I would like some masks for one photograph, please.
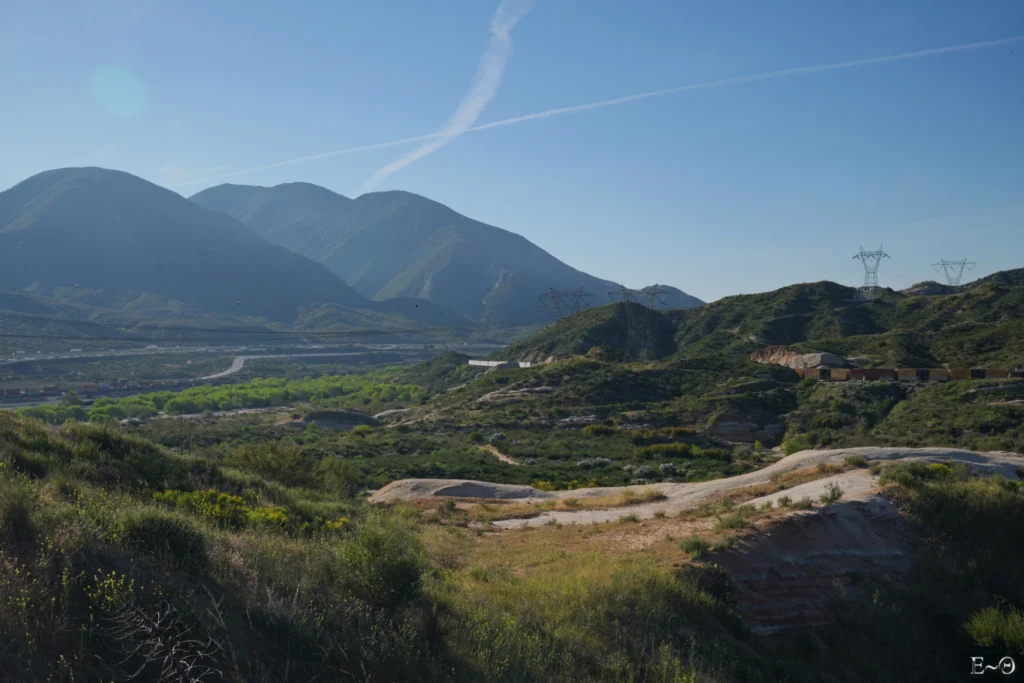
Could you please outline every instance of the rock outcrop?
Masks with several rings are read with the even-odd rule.
[[[799,353],[791,351],[783,346],[770,346],[750,354],[749,359],[757,363],[781,365],[793,369],[804,369],[824,367],[844,367],[848,363],[841,357],[831,353]]]

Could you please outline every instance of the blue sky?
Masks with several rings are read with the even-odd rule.
[[[935,276],[931,262],[968,256],[979,264],[971,276],[1024,265],[1024,39],[1017,43],[721,85],[454,135],[449,143],[372,185],[424,194],[472,217],[520,233],[576,268],[637,287],[660,281],[706,299],[823,279],[858,285],[864,274],[852,256],[858,249],[886,245],[879,281],[896,288]],[[305,0],[294,3],[228,0],[5,0],[0,9],[0,187],[51,167],[93,165],[122,169],[187,195],[221,182],[265,185],[306,180],[354,197],[374,174],[422,142],[337,155],[260,170],[251,169],[316,154],[436,133],[454,115],[488,49],[497,0]],[[732,2],[537,0],[510,32],[511,50],[497,56],[504,66],[475,124],[678,86],[1024,36],[1024,2],[947,0],[828,2],[806,0]],[[509,0],[524,12],[527,0]]]

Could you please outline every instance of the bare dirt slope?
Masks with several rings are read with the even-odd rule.
[[[918,539],[912,528],[900,515],[897,507],[881,496],[867,495],[862,498],[777,517],[772,524],[744,537],[733,549],[704,557],[703,561],[715,563],[728,573],[734,586],[737,607],[744,621],[756,633],[768,633],[796,624],[810,625],[828,622],[830,604],[839,592],[858,589],[851,578],[859,575],[898,576],[910,569]]]

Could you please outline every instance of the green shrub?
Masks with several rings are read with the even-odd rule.
[[[346,498],[351,498],[359,491],[362,475],[358,467],[353,463],[341,457],[330,456],[318,462],[314,467],[314,474],[322,487],[329,491],[340,495]]]
[[[1012,652],[1018,655],[1024,655],[1024,612],[1014,607],[1008,607],[1001,609],[994,607],[988,607],[973,613],[964,628],[977,645],[988,648],[999,647],[1005,651]]]
[[[0,553],[2,553],[3,541],[8,541],[13,547],[25,547],[33,541],[36,535],[36,530],[31,516],[35,505],[35,497],[31,488],[25,483],[10,479],[6,480],[0,479]],[[0,472],[4,469],[0,461]]]
[[[474,430],[468,434],[468,438],[471,443],[477,443],[475,444],[483,443],[485,439],[482,433],[478,431]]]
[[[589,436],[608,436],[613,435],[619,431],[615,428],[610,426],[594,424],[592,425],[587,425],[583,430],[584,435]]]
[[[222,528],[242,528],[247,520],[248,508],[242,498],[210,489],[202,491],[188,492],[170,490],[153,494],[154,502],[205,517]]]
[[[852,455],[844,457],[843,464],[848,468],[865,468],[868,466],[866,458],[860,455]]]
[[[202,534],[187,520],[175,515],[155,510],[143,509],[129,513],[119,521],[118,529],[120,540],[125,545],[160,557],[166,553],[182,565],[193,567],[202,566],[206,561],[205,540]]]
[[[711,546],[711,550],[715,552],[720,552],[734,547],[738,541],[738,537],[734,534],[726,534]]]
[[[301,449],[298,445],[281,441],[270,441],[261,443],[245,444],[232,451],[226,461],[228,465],[257,474],[264,478],[282,483],[287,486],[297,486],[308,485],[312,480],[312,462],[302,455]]]
[[[821,494],[819,499],[822,504],[827,505],[837,502],[841,499],[845,492],[837,482],[827,482],[825,492]]]
[[[342,567],[341,581],[348,591],[376,607],[387,608],[398,607],[420,597],[423,577],[428,567],[425,555],[411,522],[396,515],[376,510],[354,526],[351,534],[347,535],[339,546],[338,557]]]
[[[645,446],[635,449],[634,453],[637,457],[644,458],[669,457],[690,457],[693,453],[692,447],[688,444],[682,443],[666,443]]]
[[[699,535],[691,535],[680,541],[680,548],[689,555],[690,559],[696,559],[709,550],[710,546],[709,542]]]
[[[801,441],[797,439],[792,439],[787,441],[786,441],[783,447],[784,453],[787,456],[807,449],[807,446]]]
[[[780,496],[777,500],[778,507],[782,508],[791,506],[793,502],[791,497],[787,495],[783,495],[785,496]]]
[[[809,509],[813,507],[813,500],[809,497],[806,496],[802,498],[793,502],[791,507],[798,510]]]
[[[745,526],[745,515],[739,512],[736,512],[723,517],[719,517],[717,522],[714,527],[715,532],[727,529],[733,529]]]

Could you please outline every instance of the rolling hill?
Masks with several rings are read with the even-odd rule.
[[[733,296],[689,310],[655,311],[650,316],[648,358],[689,357],[726,352],[739,357],[765,346],[786,345],[799,352],[829,352],[848,357],[862,356],[868,365],[909,367],[972,366],[1008,367],[1024,364],[1024,288],[1016,284],[1024,275],[1024,268],[997,273],[944,294],[916,295],[887,290],[879,299],[864,301],[855,289],[828,282],[798,284],[761,294]],[[646,338],[639,306],[630,317],[621,304],[581,312],[567,317],[508,347],[506,357],[529,361],[585,353],[598,346],[620,357],[627,342],[627,325],[632,321],[634,337]]]
[[[517,234],[467,218],[439,203],[411,193],[398,191],[371,193],[352,200],[311,184],[295,183],[266,188],[223,184],[197,193],[190,199],[203,207],[232,215],[264,239],[320,262],[365,296],[377,300],[402,296],[422,298],[478,320],[498,321],[521,320],[523,311],[538,309],[537,296],[550,288],[565,290],[585,289],[602,302],[618,285],[572,268]],[[667,307],[684,308],[698,305],[702,302],[675,288],[665,288]]]
[[[321,265],[281,247],[267,243],[240,222],[220,212],[208,210],[172,192],[126,173],[98,168],[65,168],[37,174],[0,194],[0,290],[12,290],[44,300],[66,301],[85,308],[114,310],[142,317],[164,314],[178,316],[215,315],[292,324],[311,308],[330,306],[327,318],[344,323],[346,319],[367,323],[413,324],[465,322],[464,318],[428,302],[405,300],[371,302]]]

